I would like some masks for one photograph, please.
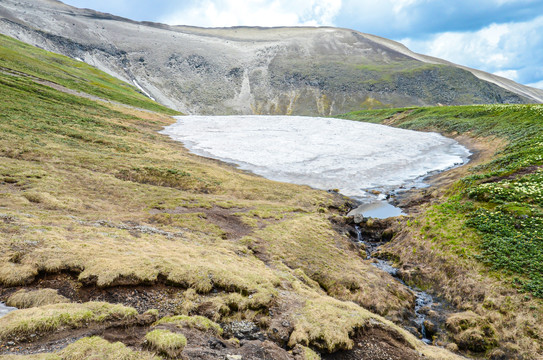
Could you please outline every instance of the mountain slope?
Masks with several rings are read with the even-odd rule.
[[[5,354],[59,351],[38,358],[112,358],[149,359],[153,356],[144,349],[162,352],[165,340],[178,339],[177,347],[165,349],[192,358],[204,357],[222,359],[235,354],[245,358],[304,359],[303,354],[316,354],[306,346],[324,352],[350,349],[365,352],[354,340],[369,341],[374,338],[391,344],[380,354],[403,354],[414,360],[420,351],[431,359],[459,359],[454,354],[422,343],[411,334],[386,318],[399,321],[412,312],[414,296],[401,284],[363,259],[347,234],[336,231],[329,217],[337,217],[338,207],[346,206],[344,198],[305,187],[271,181],[238,171],[228,165],[189,154],[183,146],[156,131],[174,121],[171,117],[133,107],[156,107],[163,112],[171,112],[139,95],[132,87],[82,63],[0,36],[0,54],[18,54],[3,60],[0,75],[0,283],[0,299],[20,308],[0,318],[0,359]],[[91,100],[88,95],[110,89],[102,101]],[[153,347],[145,347],[146,333],[154,333]],[[286,344],[297,351],[297,357],[285,350]],[[167,315],[181,315],[162,319],[160,324],[153,322]],[[92,335],[123,343],[109,343]],[[233,336],[250,338],[239,343]],[[88,91],[77,97],[73,91]]]
[[[0,32],[46,49],[80,59],[137,86],[161,103],[186,113],[215,114],[243,113],[331,115],[362,108],[416,105],[542,102],[543,91],[529,88],[483,72],[460,67],[441,60],[419,55],[392,41],[346,29],[326,28],[246,28],[210,29],[137,22],[93,11],[74,8],[52,0],[4,0],[0,6]]]

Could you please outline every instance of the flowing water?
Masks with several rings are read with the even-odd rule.
[[[414,287],[408,285],[398,277],[398,269],[390,264],[388,261],[381,259],[373,259],[372,265],[386,272],[395,278],[399,282],[408,288],[414,293],[415,297],[414,317],[413,321],[416,325],[416,327],[422,336],[422,340],[427,344],[431,344],[432,341],[426,332],[424,322],[426,319],[425,311],[421,311],[426,308],[431,308],[435,303],[433,297],[429,294]],[[372,254],[379,249],[379,247],[384,243],[378,243],[364,239],[360,227],[355,225],[355,229],[357,233],[357,239],[356,241],[365,245],[367,255],[366,259],[372,259]]]
[[[5,303],[0,302],[0,317],[2,317],[9,313],[10,312],[14,310],[16,310],[17,309],[13,307],[9,307],[4,304]]]

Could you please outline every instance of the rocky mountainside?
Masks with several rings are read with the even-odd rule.
[[[271,114],[332,115],[362,108],[393,106],[487,103],[524,103],[543,102],[543,91],[527,87],[496,76],[411,52],[400,43],[346,29],[328,28],[231,28],[209,29],[138,22],[86,9],[78,9],[54,0],[3,0],[0,4],[0,32],[45,49],[80,59],[138,87],[145,94],[161,103],[186,113],[213,114]]]

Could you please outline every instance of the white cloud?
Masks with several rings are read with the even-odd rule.
[[[204,0],[160,19],[161,22],[174,25],[189,25],[207,27],[250,26],[295,26],[306,25],[310,26],[329,25],[334,25],[334,20],[341,9],[342,0],[223,0]]]
[[[540,58],[534,56],[543,46],[543,15],[531,21],[515,23],[497,24],[490,25],[480,30],[471,32],[448,32],[435,35],[428,40],[403,39],[399,40],[415,51],[451,61],[460,64],[479,69],[519,81],[533,81],[533,76],[537,71],[541,72]]]
[[[533,83],[526,84],[529,86],[541,89],[543,89],[543,80]]]
[[[501,71],[496,71],[492,74],[503,77],[516,81],[518,78],[518,71],[516,70],[499,70]]]
[[[392,2],[393,6],[392,7],[394,13],[399,14],[408,9],[408,8],[421,2],[421,0],[396,0]]]

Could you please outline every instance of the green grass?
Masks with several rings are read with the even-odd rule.
[[[129,85],[82,62],[60,55],[45,51],[0,34],[0,71],[17,71],[62,85],[70,89],[80,91],[106,99],[145,109],[173,115],[180,114],[151,100],[139,92],[136,87]]]
[[[477,233],[480,237],[470,243],[463,243],[464,249],[474,248],[469,253],[490,267],[512,277],[513,285],[538,297],[543,297],[543,168],[543,105],[482,105],[475,106],[439,107],[361,111],[342,115],[341,118],[379,123],[383,122],[408,129],[437,131],[450,134],[468,134],[475,137],[496,138],[503,139],[507,144],[492,160],[478,166],[455,187],[454,194],[445,204],[435,208],[432,216],[434,222],[451,224],[453,218]]]

